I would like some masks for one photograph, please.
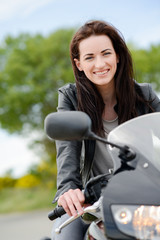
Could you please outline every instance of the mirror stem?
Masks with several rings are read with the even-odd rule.
[[[114,143],[110,142],[105,139],[98,136],[92,132],[90,132],[89,135],[89,137],[87,138],[100,141],[113,147],[115,147],[119,149],[120,151],[119,157],[124,161],[129,161],[133,160],[136,156],[135,152],[126,145],[125,146],[121,146]]]

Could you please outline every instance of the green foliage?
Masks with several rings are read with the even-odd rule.
[[[152,84],[155,90],[160,91],[160,66],[159,68],[160,62],[160,44],[154,46],[153,45],[148,49],[140,49],[132,48],[131,52],[134,60],[135,66],[136,78],[138,81],[139,82],[147,82]]]
[[[69,45],[74,29],[70,29],[66,30],[59,30],[46,37],[39,35],[32,36],[28,34],[22,34],[15,38],[8,36],[0,47],[0,127],[6,129],[9,133],[30,134],[36,131],[37,139],[30,144],[33,148],[41,149],[40,153],[43,159],[47,160],[49,166],[53,165],[55,169],[55,148],[54,143],[49,141],[46,137],[43,129],[44,127],[44,119],[48,113],[56,111],[57,103],[57,89],[68,82],[73,82],[74,80],[69,55]],[[48,174],[46,170],[42,175]]]
[[[6,188],[11,188],[15,186],[16,180],[17,179],[13,179],[13,178],[9,176],[4,176],[6,177],[0,177],[0,190]]]
[[[3,176],[5,177],[0,177],[0,190],[10,188],[14,188],[12,189],[19,188],[23,189],[39,187],[44,187],[50,189],[56,188],[56,179],[57,173],[56,168],[56,164],[55,162],[43,160],[37,165],[32,166],[27,174],[21,177],[16,179],[9,175]]]
[[[37,177],[33,175],[29,174],[26,175],[22,177],[17,180],[14,186],[16,188],[29,188],[38,187],[36,186],[40,185],[40,179]]]
[[[37,186],[40,185],[40,178],[39,178],[34,175],[28,174],[24,176],[23,176],[18,179],[13,178],[9,176],[5,176],[0,178],[0,191],[1,189],[12,188],[32,188]]]
[[[41,180],[40,185],[49,189],[57,188],[56,187],[56,183],[57,171],[55,159],[55,156],[51,156],[53,157],[53,161],[48,161],[44,160],[42,161],[37,165],[32,166],[29,171],[30,175],[35,176],[36,178]]]
[[[1,127],[6,129],[10,132],[22,132],[26,127],[30,131],[37,129],[42,131],[44,119],[47,114],[56,110],[57,102],[57,89],[64,84],[74,80],[69,57],[69,44],[73,30],[60,30],[45,38],[40,35],[33,36],[27,35],[21,35],[17,38],[8,37],[0,49],[0,56],[1,68],[0,75],[0,115]]]

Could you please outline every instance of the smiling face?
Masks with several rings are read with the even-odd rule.
[[[117,68],[118,58],[116,54],[111,41],[109,37],[105,35],[93,35],[81,41],[79,45],[79,53],[80,59],[74,59],[74,60],[79,71],[84,71],[84,72],[88,79],[96,85],[99,86],[108,85],[108,83],[110,83],[114,81],[114,76],[116,72]]]

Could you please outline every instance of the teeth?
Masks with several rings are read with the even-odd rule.
[[[96,75],[102,75],[106,74],[109,70],[105,70],[107,71],[99,72],[95,72]]]

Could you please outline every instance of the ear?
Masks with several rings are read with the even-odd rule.
[[[81,70],[82,72],[81,64],[80,66],[80,61],[79,60],[75,58],[74,61],[76,65],[80,72]]]

